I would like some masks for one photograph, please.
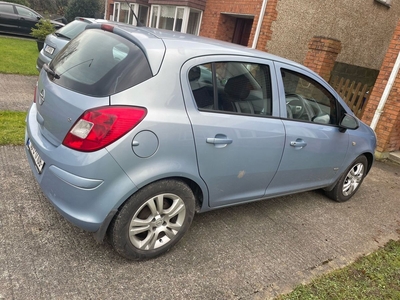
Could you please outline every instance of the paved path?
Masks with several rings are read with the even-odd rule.
[[[0,299],[218,299],[268,299],[289,290],[297,284],[310,281],[315,276],[343,266],[354,260],[359,256],[374,251],[391,239],[400,239],[400,166],[387,163],[377,162],[361,188],[350,202],[338,203],[329,200],[319,191],[305,193],[223,209],[195,216],[191,229],[181,242],[167,254],[154,260],[142,262],[129,262],[118,256],[108,244],[97,245],[91,234],[81,231],[64,220],[48,202],[40,191],[25,158],[24,147],[2,146],[0,150]],[[22,109],[30,105],[35,78],[17,77],[12,94],[7,92],[9,85],[3,87],[4,75],[0,75],[0,102],[7,101],[6,107]],[[7,80],[12,82],[12,77],[7,75]],[[28,91],[21,91],[23,86]]]
[[[27,111],[33,100],[34,92],[35,87],[38,76],[25,76],[6,74],[0,74],[0,110]]]

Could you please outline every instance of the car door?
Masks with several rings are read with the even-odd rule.
[[[18,31],[18,17],[14,10],[14,6],[12,4],[4,3],[0,3],[0,32],[17,33]]]
[[[31,30],[40,19],[40,16],[35,13],[32,11],[26,8],[16,5],[15,7],[17,11],[19,20],[19,30],[20,34],[26,35],[30,35],[31,31]]]
[[[207,185],[209,194],[209,206],[214,207],[226,205],[257,199],[263,197],[266,188],[276,173],[282,155],[285,136],[284,128],[282,122],[279,118],[279,110],[277,91],[276,78],[272,76],[274,67],[272,63],[268,61],[259,62],[255,60],[232,57],[223,60],[219,57],[214,59],[209,57],[191,60],[183,66],[182,71],[183,92],[188,115],[191,122],[196,146],[198,167],[200,175]]]
[[[267,190],[267,195],[279,194],[312,189],[327,186],[335,180],[340,172],[349,147],[349,137],[347,132],[341,131],[338,125],[338,119],[342,109],[329,87],[315,75],[302,69],[281,63],[275,63],[281,100],[282,118],[286,132],[286,137],[283,157],[277,173]]]

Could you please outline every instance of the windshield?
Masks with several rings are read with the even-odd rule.
[[[57,84],[67,88],[87,95],[98,96],[102,96],[111,95],[136,85],[152,77],[151,70],[145,55],[135,44],[117,35],[110,32],[97,29],[90,29],[83,32],[64,47],[51,62],[49,67],[52,72],[47,72],[50,79]]]

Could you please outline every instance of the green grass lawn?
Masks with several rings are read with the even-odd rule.
[[[9,37],[0,37],[0,47],[1,51],[0,60],[0,73],[14,74],[29,75],[39,75],[38,71],[36,69],[36,61],[39,53],[37,47],[36,40],[31,40]]]
[[[0,37],[0,47],[1,51],[0,60],[0,73],[27,75],[38,75],[38,71],[36,69],[36,60],[38,56],[36,41],[32,40],[10,37]],[[24,133],[26,112],[0,111],[0,145],[23,145],[24,141]]]
[[[400,241],[390,241],[385,247],[367,256],[359,258],[356,262],[342,269],[334,271],[313,281],[308,285],[303,285],[298,287],[290,294],[278,297],[277,300],[312,299],[400,299]]]
[[[24,141],[25,123],[26,112],[2,111],[0,111],[0,145],[23,145]]]

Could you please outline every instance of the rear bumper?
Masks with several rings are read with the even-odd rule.
[[[104,149],[90,153],[77,152],[62,145],[56,146],[50,143],[41,135],[36,118],[36,104],[33,104],[28,113],[25,142],[29,139],[32,145],[36,149],[37,153],[44,162],[44,167],[39,174],[29,148],[25,147],[28,161],[34,175],[43,193],[60,213],[73,224],[87,231],[105,233],[109,222],[110,213],[114,215],[118,208],[137,188],[108,152]]]

